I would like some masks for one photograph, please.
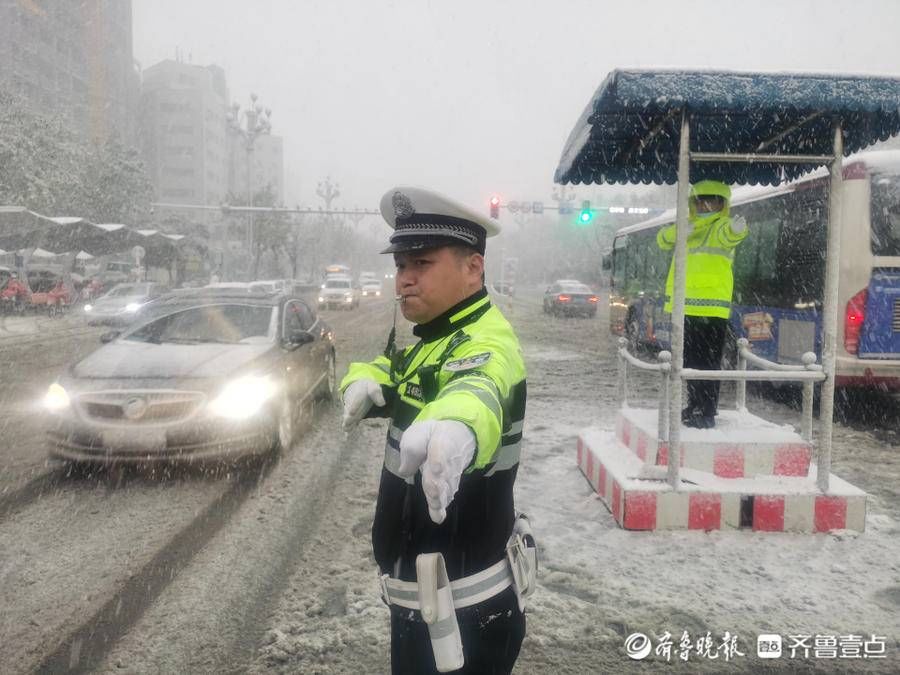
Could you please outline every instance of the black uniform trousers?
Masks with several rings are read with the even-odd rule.
[[[728,323],[727,319],[711,317],[685,316],[684,327],[684,368],[715,370],[720,368],[721,360]],[[687,408],[704,417],[712,417],[716,415],[719,393],[719,381],[689,380],[687,384]]]
[[[511,672],[518,656],[525,634],[525,616],[519,609],[514,590],[510,587],[496,596],[476,605],[460,609],[456,612],[462,641],[465,663],[463,668],[452,672],[470,675],[505,675]],[[392,674],[397,675],[429,675],[437,673],[428,629],[419,612],[391,605],[391,652]]]

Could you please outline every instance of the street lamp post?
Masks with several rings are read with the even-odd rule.
[[[230,112],[226,116],[228,130],[243,139],[246,156],[246,172],[247,200],[248,206],[253,207],[252,158],[256,139],[262,135],[271,134],[271,109],[265,108],[257,102],[258,96],[252,92],[250,96],[251,103],[246,110],[242,111],[237,101],[232,104]],[[248,232],[247,237],[248,249],[255,257],[254,246],[253,214],[252,209],[248,214]]]

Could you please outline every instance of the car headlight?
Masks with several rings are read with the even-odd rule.
[[[45,408],[53,412],[57,412],[67,409],[70,405],[70,399],[65,389],[59,384],[54,381],[49,387],[43,401]]]
[[[345,301],[348,302],[352,302],[353,298],[352,295],[346,295],[345,297]]]
[[[318,298],[318,302],[323,303],[321,302],[325,302],[324,297],[320,296]]]
[[[237,420],[246,419],[255,415],[260,411],[266,402],[272,398],[276,391],[276,387],[269,376],[257,376],[251,375],[241,377],[228,383],[223,390],[209,405],[209,409],[216,415],[230,419]]]
[[[90,304],[86,304],[84,307],[84,311],[86,312],[90,312],[93,310],[93,306]]]
[[[137,312],[140,308],[142,304],[136,303],[128,303],[125,308],[125,312],[133,313]]]
[[[380,296],[381,292],[379,291],[375,291],[375,293],[376,297]]]

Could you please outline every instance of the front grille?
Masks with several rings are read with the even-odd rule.
[[[176,422],[184,420],[197,410],[204,400],[204,396],[201,392],[149,391],[132,391],[96,392],[83,394],[78,397],[78,403],[83,413],[87,418],[99,421],[118,421],[130,424]]]
[[[900,333],[900,298],[895,298],[894,301],[893,306],[892,327],[892,331],[896,333]]]

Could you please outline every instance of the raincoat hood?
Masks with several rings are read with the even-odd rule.
[[[729,217],[730,211],[731,190],[729,186],[719,181],[709,180],[705,180],[697,183],[691,187],[689,203],[689,220],[696,225],[703,225],[707,224],[719,216]],[[711,213],[699,215],[696,212],[693,198],[700,196],[710,196],[710,195],[724,198],[724,207],[719,211]]]

